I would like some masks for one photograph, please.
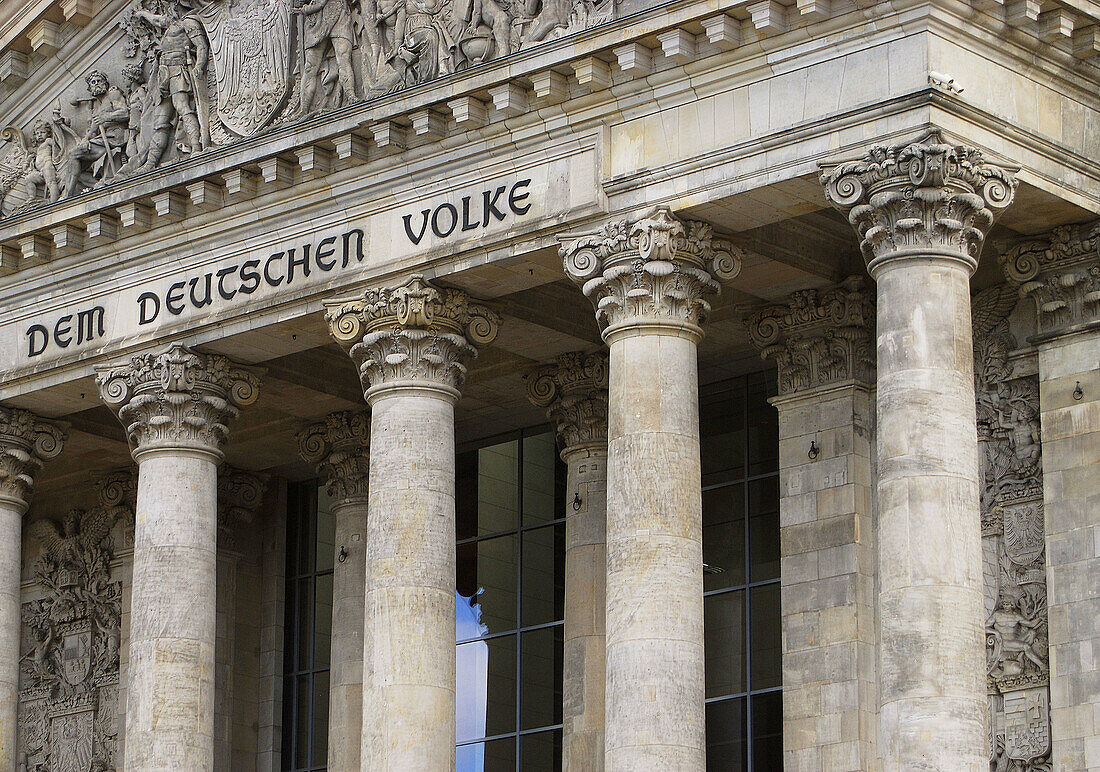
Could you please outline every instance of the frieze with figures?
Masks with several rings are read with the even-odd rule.
[[[121,22],[125,65],[107,72],[95,68],[83,75],[85,93],[71,99],[67,110],[58,102],[29,127],[7,126],[0,135],[7,145],[0,150],[0,218],[129,178],[318,113],[405,89],[615,18],[615,0],[213,0],[136,0]]]

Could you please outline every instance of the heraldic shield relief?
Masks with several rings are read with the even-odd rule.
[[[241,137],[247,137],[262,129],[274,119],[284,105],[291,90],[291,15],[290,0],[226,0],[210,4],[199,12],[199,18],[209,41],[217,96],[215,108],[217,117],[228,130]]]

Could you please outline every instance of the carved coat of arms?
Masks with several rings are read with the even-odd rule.
[[[1004,696],[1005,726],[1005,755],[1012,760],[1030,762],[1044,757],[1051,750],[1051,739],[1049,717],[1049,696],[1045,687],[1039,687],[1009,693]]]
[[[217,95],[215,109],[217,117],[228,130],[242,137],[251,136],[264,128],[273,120],[285,103],[291,88],[291,17],[289,0],[224,0],[210,4],[198,13],[210,44]]]

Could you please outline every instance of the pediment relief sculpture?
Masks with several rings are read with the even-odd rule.
[[[85,72],[86,93],[47,107],[27,129],[9,125],[0,136],[0,218],[149,171],[323,111],[382,96],[613,19],[616,0],[211,0],[136,0],[122,20],[121,65]]]

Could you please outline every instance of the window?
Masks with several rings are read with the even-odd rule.
[[[778,452],[777,412],[766,401],[774,385],[761,373],[706,387],[700,393],[702,475],[703,479],[703,530],[706,684],[707,769],[713,772],[782,769],[781,647]]]
[[[313,772],[326,769],[327,761],[329,673],[332,610],[334,523],[327,493],[314,482],[292,484],[288,485],[284,657],[282,769],[286,772]]]
[[[539,431],[510,436],[460,453],[457,458],[456,501],[457,572],[456,607],[457,683],[457,772],[561,770],[561,747],[564,578],[564,469],[558,457],[553,432]]]

